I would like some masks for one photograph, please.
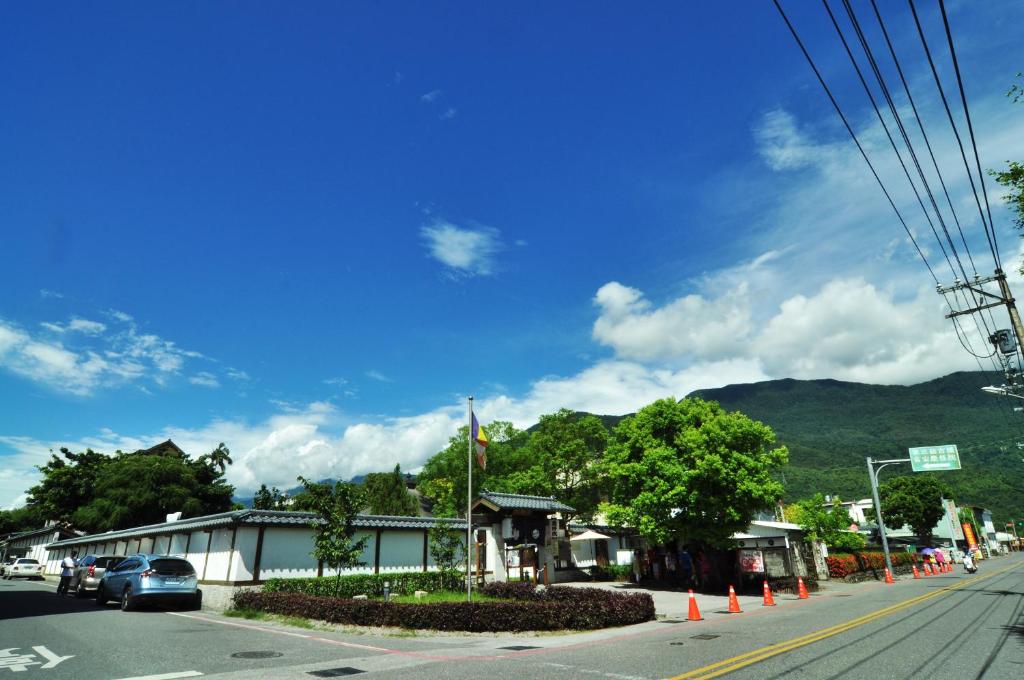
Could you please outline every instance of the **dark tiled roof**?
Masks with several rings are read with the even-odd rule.
[[[283,525],[308,526],[318,519],[314,513],[304,512],[260,510],[247,509],[138,527],[63,540],[50,544],[47,548],[60,548],[112,540],[129,539],[233,526],[278,526]],[[460,519],[448,519],[425,517],[407,517],[368,515],[358,515],[354,523],[356,527],[363,529],[376,528],[405,529],[430,529],[437,525],[444,525],[454,529],[465,529],[465,521]]]
[[[575,512],[575,509],[556,500],[552,497],[548,497],[512,494],[483,491],[479,500],[484,500],[501,509],[525,509],[552,512]]]
[[[5,543],[44,534],[59,532],[66,535],[73,535],[73,533],[58,526],[52,525],[47,527],[9,534],[1,541]]]

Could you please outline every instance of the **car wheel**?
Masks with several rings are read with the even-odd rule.
[[[126,585],[123,592],[120,605],[122,611],[130,611],[135,608],[135,602],[132,593],[132,589],[131,585]]]
[[[97,589],[96,598],[96,602],[97,606],[102,606],[106,604],[108,600],[105,590],[101,584]]]

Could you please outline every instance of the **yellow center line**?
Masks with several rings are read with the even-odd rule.
[[[891,605],[854,619],[786,641],[772,644],[701,667],[673,677],[668,680],[687,680],[695,678],[712,678],[727,674],[775,656],[816,642],[866,624],[912,606],[954,591],[965,586],[994,577],[1021,565],[1014,564],[997,571],[981,576],[976,576],[950,586]]]

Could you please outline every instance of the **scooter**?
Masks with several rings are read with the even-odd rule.
[[[977,567],[976,563],[972,560],[965,560],[964,565],[965,571],[970,574],[973,574],[977,572]]]

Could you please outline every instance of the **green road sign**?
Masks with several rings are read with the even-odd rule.
[[[918,472],[957,470],[961,469],[960,459],[956,445],[944,445],[940,446],[920,447],[908,449],[913,471]]]

